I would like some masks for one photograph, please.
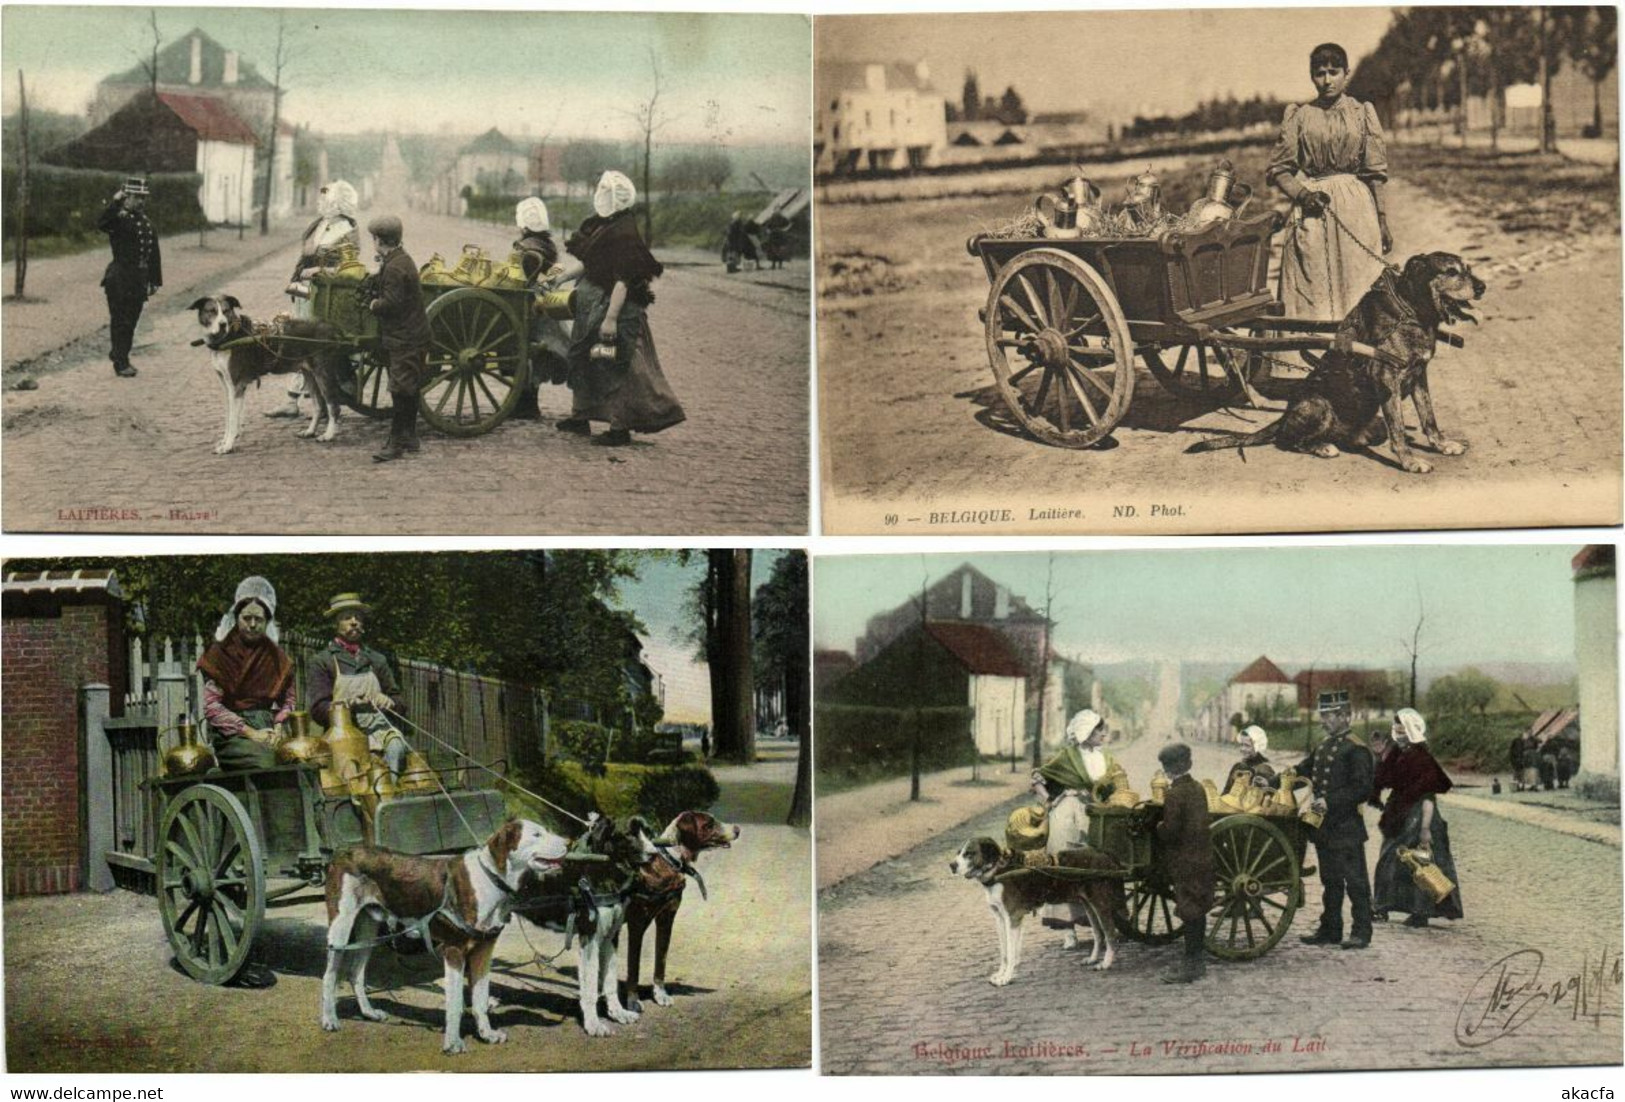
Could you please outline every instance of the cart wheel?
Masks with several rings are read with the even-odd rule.
[[[524,323],[501,297],[488,290],[466,286],[437,297],[427,309],[430,332],[429,375],[420,390],[420,404],[425,419],[436,431],[465,438],[485,434],[502,421],[517,404],[527,376],[527,344]]]
[[[1288,838],[1274,825],[1256,816],[1240,814],[1226,817],[1213,824],[1211,835],[1215,874],[1215,903],[1210,915],[1207,947],[1212,954],[1224,960],[1251,960],[1269,951],[1286,934],[1301,898],[1299,866]]]
[[[1128,926],[1123,932],[1133,940],[1151,944],[1168,944],[1182,936],[1184,922],[1175,913],[1175,901],[1172,886],[1163,881],[1147,877],[1130,884],[1127,898]]]
[[[1249,353],[1207,341],[1198,341],[1190,344],[1174,345],[1144,345],[1139,351],[1154,378],[1168,391],[1182,397],[1216,403],[1232,400],[1242,392],[1238,371],[1257,389],[1267,383],[1271,373],[1270,361],[1258,353]],[[1168,365],[1165,354],[1172,357],[1172,367]]]
[[[160,825],[156,872],[160,910],[165,932],[182,969],[195,979],[208,984],[222,984],[233,978],[246,960],[265,913],[265,879],[260,845],[246,810],[233,794],[215,785],[200,784],[185,789],[169,802]]]
[[[381,350],[369,349],[353,354],[355,392],[352,407],[366,417],[377,419],[392,417],[393,405],[388,383],[387,360]]]
[[[1022,254],[996,273],[984,313],[988,355],[999,390],[1010,413],[1037,439],[1059,447],[1089,448],[1105,437],[1127,412],[1134,392],[1133,349],[1126,320],[1110,287],[1091,266],[1058,249],[1040,248]]]

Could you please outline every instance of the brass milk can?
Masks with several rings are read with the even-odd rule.
[[[440,787],[437,775],[425,756],[417,750],[409,750],[406,758],[403,770],[398,780],[397,789],[401,792],[434,791]]]
[[[363,784],[372,764],[367,736],[353,721],[349,705],[342,702],[334,702],[331,707],[331,720],[326,737],[330,753],[331,767],[323,770],[321,780],[324,791],[330,794],[341,795],[354,793],[356,784]]]
[[[1164,802],[1170,783],[1164,771],[1158,770],[1150,780],[1150,797],[1149,801],[1152,805],[1161,806]]]
[[[177,726],[181,743],[166,752],[163,758],[165,776],[189,776],[205,772],[217,766],[211,748],[197,741],[195,724],[190,716],[182,715]]]
[[[1440,903],[1456,890],[1456,885],[1433,863],[1418,856],[1415,850],[1401,846],[1396,852],[1397,858],[1410,869],[1413,883],[1436,904]]]
[[[1241,770],[1236,773],[1229,790],[1221,797],[1220,804],[1225,810],[1240,812],[1246,810],[1245,796],[1251,785],[1252,774],[1250,770]]]
[[[276,755],[278,763],[314,763],[324,768],[331,767],[331,751],[325,739],[311,734],[308,712],[296,711],[291,716],[293,736],[278,744]]]

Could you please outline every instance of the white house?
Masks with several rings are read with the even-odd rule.
[[[158,98],[196,137],[196,170],[203,178],[199,191],[199,201],[206,219],[212,223],[242,223],[252,218],[257,204],[253,189],[255,177],[255,159],[258,142],[252,129],[223,100],[212,97],[160,92]],[[288,162],[293,159],[289,143]]]
[[[815,170],[823,173],[903,169],[927,165],[947,145],[946,98],[933,88],[928,65],[923,60],[914,64],[870,62],[825,62],[818,66],[816,85],[817,108],[814,134]]]

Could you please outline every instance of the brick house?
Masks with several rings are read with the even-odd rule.
[[[87,683],[109,684],[115,709],[123,699],[126,678],[122,599],[115,574],[109,570],[8,574],[0,585],[0,632],[6,676],[0,717],[4,730],[4,754],[0,761],[0,789],[5,794],[0,815],[0,851],[4,858],[4,896],[74,892],[84,887],[87,860],[85,770],[80,701],[80,688]]]

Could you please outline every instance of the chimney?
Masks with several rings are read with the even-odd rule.
[[[194,35],[190,41],[190,58],[189,83],[195,85],[200,84],[202,80],[202,44],[200,36]]]
[[[228,86],[237,84],[239,73],[239,56],[237,51],[225,51],[224,60],[223,83]]]
[[[1007,587],[1001,584],[996,586],[994,618],[1000,620],[1008,619],[1009,614],[1009,591]]]
[[[967,569],[962,575],[960,610],[960,618],[966,620],[972,619],[973,607],[972,591],[973,587],[971,574]]]
[[[865,90],[873,92],[885,91],[887,86],[886,73],[886,65],[872,63],[865,66]]]

